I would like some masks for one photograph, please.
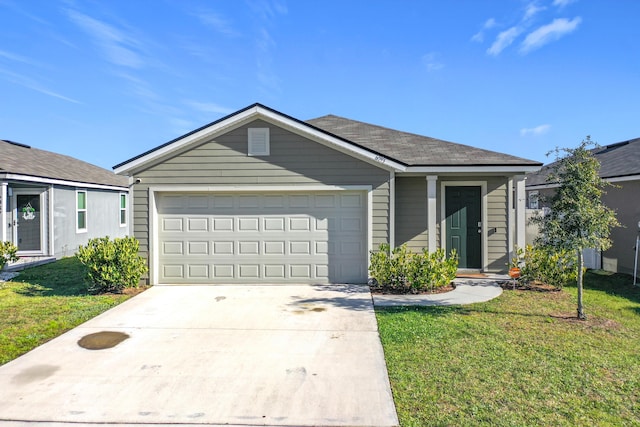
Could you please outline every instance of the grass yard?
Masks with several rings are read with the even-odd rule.
[[[589,272],[585,280],[585,302],[587,322],[576,321],[576,288],[566,288],[563,292],[505,291],[501,297],[490,302],[461,307],[423,307],[377,309],[378,322],[398,414],[402,426],[457,425],[525,426],[532,425],[575,426],[608,425],[640,425],[640,287],[633,287],[629,276]]]
[[[127,294],[89,295],[83,282],[83,267],[75,257],[70,257],[48,264],[24,270],[13,282],[0,282],[0,365],[5,363],[88,320],[129,298]]]

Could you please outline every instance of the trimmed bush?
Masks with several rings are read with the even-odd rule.
[[[13,262],[18,261],[19,257],[16,255],[18,249],[13,243],[6,241],[7,242],[0,241],[0,272],[8,262]]]
[[[108,237],[90,239],[86,246],[80,246],[76,256],[86,268],[89,283],[88,288],[89,292],[96,293],[114,292],[119,294],[126,287],[138,287],[141,276],[147,272],[146,260],[138,255],[139,243],[134,237],[115,238],[112,240]]]
[[[394,293],[418,293],[424,291],[433,291],[451,283],[455,277],[459,260],[454,250],[447,259],[444,249],[439,249],[430,254],[425,248],[421,253],[414,253],[408,250],[405,244],[392,250],[388,244],[381,244],[378,251],[371,251],[369,272],[372,279],[372,287],[376,290]]]
[[[577,278],[577,273],[575,255],[572,251],[565,250],[559,251],[539,246],[527,245],[524,251],[521,247],[517,249],[516,256],[511,262],[510,266],[520,268],[521,274],[518,280],[524,283],[538,282],[553,286],[559,289],[569,284],[576,284]]]

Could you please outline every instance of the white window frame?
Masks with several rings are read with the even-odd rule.
[[[248,156],[270,156],[270,135],[269,128],[248,128]]]
[[[119,205],[119,221],[120,227],[125,227],[127,226],[128,210],[128,198],[126,193],[119,193],[118,201]],[[124,209],[122,206],[122,200],[124,200]],[[124,218],[124,223],[123,221]]]
[[[539,192],[537,191],[530,191],[528,195],[528,208],[531,209],[539,209]]]
[[[76,190],[75,201],[74,200],[75,205],[75,209],[76,213],[75,217],[76,233],[84,233],[88,231],[88,190]],[[84,193],[85,207],[82,209],[78,207],[78,196],[80,193]],[[79,228],[79,214],[84,211],[84,228]]]

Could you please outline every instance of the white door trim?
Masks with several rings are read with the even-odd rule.
[[[487,182],[485,181],[442,181],[441,184],[440,198],[441,202],[440,239],[440,247],[446,250],[446,199],[445,195],[446,187],[463,186],[473,186],[481,188],[481,219],[482,223],[481,232],[481,271],[487,271],[488,245],[488,207]]]
[[[47,190],[46,188],[37,189],[19,188],[13,188],[11,199],[12,207],[12,236],[14,244],[18,247],[18,229],[17,225],[18,219],[18,215],[17,196],[22,195],[38,195],[40,204],[40,250],[18,251],[18,255],[45,255],[45,240],[48,229],[48,223],[47,219],[48,215],[48,206],[43,203],[43,196]]]
[[[249,193],[257,193],[280,192],[293,193],[325,191],[329,192],[344,191],[367,191],[367,254],[372,250],[373,240],[373,187],[369,185],[353,185],[339,186],[317,185],[287,186],[220,186],[198,185],[182,186],[160,185],[158,186],[149,186],[148,191],[149,215],[149,281],[151,285],[159,285],[159,247],[158,224],[158,211],[156,201],[156,193]],[[369,266],[369,256],[367,255],[367,271]]]

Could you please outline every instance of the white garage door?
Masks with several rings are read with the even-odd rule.
[[[163,284],[284,283],[365,283],[367,279],[367,248],[366,193],[359,191],[339,191],[337,192],[234,194],[223,193],[191,194],[159,193],[157,197],[158,221],[158,281]]]

